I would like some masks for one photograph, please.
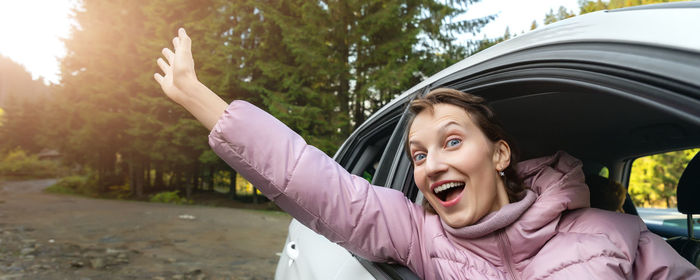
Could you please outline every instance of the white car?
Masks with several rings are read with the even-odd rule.
[[[413,182],[410,159],[403,152],[406,123],[406,104],[416,96],[438,87],[454,88],[485,97],[496,111],[507,129],[519,144],[523,160],[551,154],[561,149],[583,160],[585,169],[596,171],[607,167],[610,177],[627,187],[632,161],[639,156],[700,146],[700,2],[680,2],[589,13],[558,22],[516,37],[472,56],[442,71],[410,89],[374,114],[345,141],[334,158],[351,173],[371,179],[373,184],[399,190],[416,203],[421,203],[422,196]],[[408,268],[391,264],[373,263],[356,256],[293,220],[290,226],[287,241],[276,271],[275,279],[418,279]],[[687,236],[686,231],[657,224],[648,224],[651,230],[664,237]],[[626,213],[637,214],[636,209],[628,196],[624,208]]]

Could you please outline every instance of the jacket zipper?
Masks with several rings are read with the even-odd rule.
[[[502,252],[504,261],[508,270],[508,274],[510,275],[510,279],[514,280],[518,280],[520,278],[516,274],[513,265],[509,243],[506,235],[505,230],[500,230],[498,234],[499,242],[499,246]]]

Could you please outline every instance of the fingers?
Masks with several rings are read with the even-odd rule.
[[[187,34],[184,28],[179,28],[178,33],[178,37],[180,38],[179,42],[181,47],[183,47],[188,50],[191,48],[191,40],[189,36]]]
[[[159,66],[163,73],[167,74],[168,73],[171,71],[170,66],[170,65],[165,62],[162,58],[158,58],[157,61],[158,66]]]
[[[178,45],[180,44],[179,41],[180,41],[178,37],[174,37],[176,38],[173,38],[172,42],[173,44],[175,52],[176,51],[178,50],[180,46]]]
[[[162,85],[162,82],[164,78],[161,74],[157,73],[154,73],[154,78],[158,83]]]
[[[162,54],[165,58],[165,61],[162,57],[157,59],[157,64],[161,70],[166,76],[172,74],[172,66],[175,59],[175,52],[180,50],[185,51],[190,51],[191,45],[191,39],[186,33],[185,28],[179,28],[178,32],[178,36],[172,39],[174,52],[167,48],[162,48]],[[165,77],[159,73],[154,73],[153,77],[155,81],[159,83],[162,88]]]
[[[172,65],[173,63],[175,54],[170,49],[166,48],[165,47],[162,51],[163,56],[167,59],[168,63],[168,64]]]

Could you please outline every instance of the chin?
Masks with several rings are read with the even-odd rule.
[[[440,215],[440,217],[445,223],[451,227],[455,228],[459,228],[469,226],[473,224],[475,222],[470,219],[465,217],[456,217],[453,215]]]

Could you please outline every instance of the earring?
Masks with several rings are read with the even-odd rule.
[[[505,176],[504,171],[499,171],[499,175],[502,177],[504,177]]]

